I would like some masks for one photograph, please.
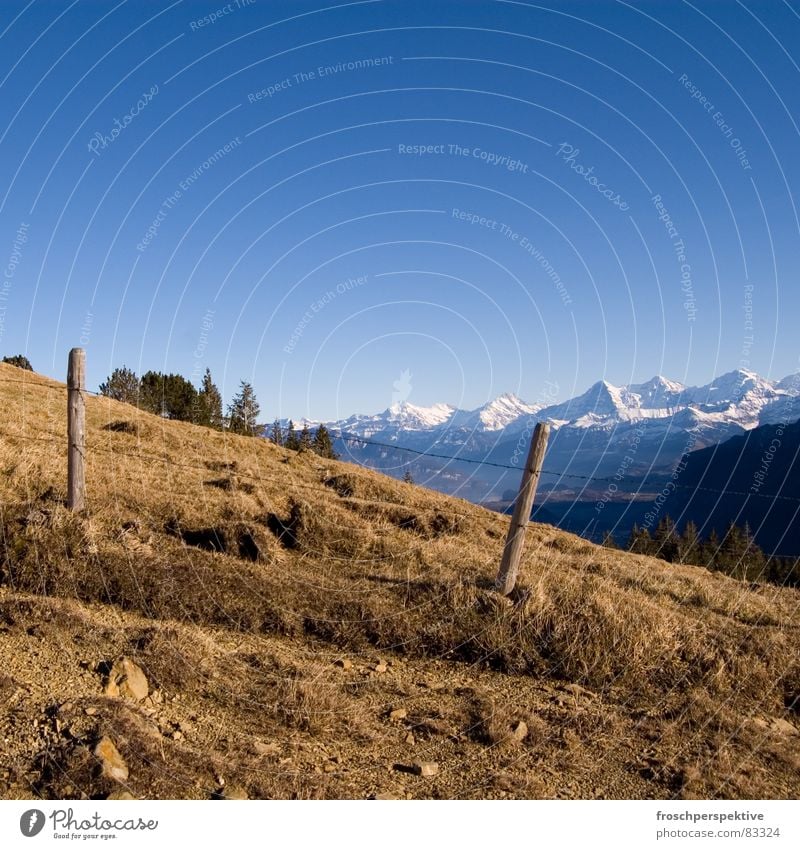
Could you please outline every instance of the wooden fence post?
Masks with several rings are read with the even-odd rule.
[[[535,427],[511,521],[496,582],[497,589],[504,595],[510,595],[516,584],[519,566],[524,544],[525,532],[530,519],[534,499],[546,449],[550,428],[548,424],[540,422]]]
[[[73,348],[69,355],[67,382],[68,454],[68,488],[67,503],[68,509],[78,512],[85,508],[85,400],[84,396],[85,382],[85,350],[81,348]]]

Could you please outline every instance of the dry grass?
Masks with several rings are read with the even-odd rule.
[[[511,603],[490,590],[508,520],[476,506],[312,454],[287,452],[266,442],[167,421],[107,399],[87,399],[89,509],[79,517],[65,510],[65,398],[62,384],[0,365],[0,400],[6,413],[0,435],[0,566],[3,583],[15,591],[115,606],[156,623],[166,620],[246,634],[274,634],[294,639],[315,640],[350,651],[387,650],[409,658],[445,658],[523,676],[577,682],[625,705],[681,704],[702,694],[706,718],[718,709],[779,714],[797,707],[800,679],[800,592],[772,587],[754,587],[693,567],[682,567],[598,547],[547,526],[531,525],[518,594]],[[350,711],[339,687],[325,683],[324,669],[230,667],[220,681],[205,668],[214,652],[188,644],[158,626],[142,637],[139,651],[150,674],[167,688],[197,687],[231,687],[228,698],[239,706],[273,704],[273,720],[284,727],[325,734]],[[487,740],[503,737],[508,716],[477,722]],[[136,719],[125,716],[120,720],[135,737]],[[500,784],[517,785],[504,772]],[[249,683],[236,691],[237,675]]]

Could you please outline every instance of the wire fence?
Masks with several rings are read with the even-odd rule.
[[[328,429],[333,438],[407,453],[421,457],[503,469],[521,473],[522,469],[518,466],[483,459],[443,454],[375,440],[345,431]],[[671,481],[670,487],[711,494],[784,501],[800,504],[800,497],[740,490],[714,488]],[[167,463],[172,466],[189,470],[209,471],[205,466],[178,463],[171,457],[160,457],[139,453],[122,452],[94,444],[92,450],[105,451],[117,455],[149,462]],[[570,479],[601,483],[621,482],[620,476],[601,476],[581,475],[565,471],[542,469],[541,474]],[[13,433],[0,430],[0,435],[24,440],[51,442],[58,439],[67,442],[66,435],[48,431],[38,431],[34,435]],[[40,388],[65,393],[67,388],[61,385],[7,378],[0,378],[0,383],[18,384],[34,388]],[[284,483],[285,479],[236,471],[231,473],[248,479]],[[108,397],[90,390],[82,389],[83,393],[96,398]],[[636,494],[641,494],[647,478],[636,479],[639,484]],[[292,482],[295,487],[315,489],[311,485]],[[327,491],[316,487],[319,492]]]

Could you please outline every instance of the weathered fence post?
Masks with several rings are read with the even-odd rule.
[[[520,560],[523,550],[525,533],[530,517],[547,444],[550,429],[548,424],[540,422],[535,427],[511,521],[496,582],[497,589],[504,595],[510,595],[516,584]]]
[[[85,400],[84,396],[85,382],[85,350],[81,348],[73,348],[69,355],[67,382],[68,452],[68,484],[67,507],[73,511],[82,511],[85,506]]]

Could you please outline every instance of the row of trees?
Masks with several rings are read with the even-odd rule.
[[[321,456],[331,459],[338,459],[338,454],[334,451],[332,439],[328,430],[323,424],[318,425],[316,429],[312,432],[308,425],[304,423],[302,428],[298,432],[293,421],[289,420],[287,428],[283,428],[280,421],[276,419],[271,426],[269,436],[274,443],[290,450],[301,451],[305,450],[313,451]]]
[[[2,358],[2,362],[28,371],[33,371],[33,368],[28,358],[24,355],[18,354],[19,355],[5,356]]]
[[[250,400],[255,401],[255,396],[250,385],[243,380],[239,393],[228,408],[228,420],[224,418],[222,397],[207,368],[199,390],[189,381],[181,375],[149,371],[140,377],[133,371],[124,366],[114,370],[107,380],[100,385],[100,393],[115,400],[135,405],[141,409],[171,419],[190,422],[218,429],[228,426],[237,432],[246,432],[249,410],[247,406]],[[259,412],[256,403],[255,416]]]
[[[181,375],[149,371],[140,377],[124,366],[114,370],[107,380],[100,385],[101,394],[119,401],[132,404],[146,411],[168,418],[251,436],[267,436],[266,427],[259,423],[260,409],[253,386],[247,381],[241,381],[239,390],[227,408],[227,414],[223,413],[222,395],[212,378],[210,370],[206,369],[199,389]],[[320,425],[312,432],[305,423],[299,432],[291,420],[285,430],[277,419],[269,429],[269,436],[275,444],[297,451],[309,450],[331,459],[337,459],[330,434],[324,425]]]
[[[741,527],[731,522],[722,537],[713,529],[705,540],[701,538],[696,524],[692,521],[687,522],[682,532],[678,531],[675,523],[669,515],[661,519],[651,535],[649,529],[634,525],[626,544],[627,550],[660,558],[669,562],[701,566],[713,571],[719,571],[738,579],[751,581],[764,580],[782,584],[800,585],[800,566],[796,560],[766,556],[756,543],[748,523]],[[603,543],[610,547],[617,547],[610,533]]]

